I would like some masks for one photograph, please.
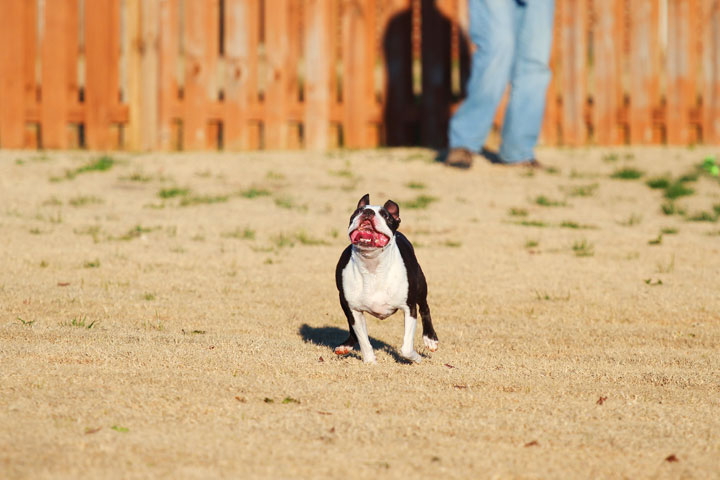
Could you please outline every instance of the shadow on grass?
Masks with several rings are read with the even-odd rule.
[[[303,324],[299,329],[299,333],[304,342],[327,347],[334,350],[336,346],[341,344],[348,337],[348,331],[340,328],[328,326],[320,327],[312,327],[307,324]],[[382,341],[374,339],[371,336],[370,341],[374,350],[383,351],[393,358],[396,362],[406,364],[413,363],[401,356],[394,347]],[[361,359],[359,346],[349,354]]]

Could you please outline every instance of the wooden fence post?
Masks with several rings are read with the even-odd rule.
[[[587,44],[586,40],[587,8],[587,0],[558,0],[557,3],[562,5],[561,29],[562,55],[561,59],[562,71],[560,82],[563,95],[562,108],[562,132],[564,144],[574,146],[584,144],[587,138],[587,130],[585,122],[586,98],[587,93],[586,64]]]
[[[148,151],[158,147],[159,107],[159,101],[157,96],[159,87],[158,79],[159,69],[158,59],[159,35],[158,29],[159,23],[159,5],[157,1],[126,0],[127,8],[127,17],[126,50],[129,56],[128,65],[128,101],[130,105],[128,126],[127,147],[134,150]]]
[[[119,0],[92,0],[85,3],[85,47],[86,71],[85,96],[86,144],[89,149],[102,150],[114,147],[115,143],[111,136],[110,128],[112,107],[118,104],[119,91],[118,87],[119,53]]]
[[[642,2],[633,2],[629,3],[630,23],[630,49],[629,62],[630,78],[629,95],[630,101],[628,117],[631,144],[645,144],[653,142],[653,110],[659,106],[659,76],[660,72],[658,27],[659,23],[659,9],[658,0],[646,0]]]
[[[5,0],[3,4],[3,12],[0,16],[0,69],[0,145],[4,148],[23,148],[24,140],[25,116],[24,94],[25,82],[24,74],[26,69],[18,68],[24,61],[24,50],[26,34],[25,29],[26,25],[23,21],[27,1],[22,0]]]
[[[623,94],[621,80],[622,66],[621,62],[622,54],[624,7],[622,0],[602,0],[592,3],[595,10],[594,49],[594,73],[593,120],[595,143],[606,145],[615,145],[622,142],[619,120]]]
[[[703,95],[703,115],[702,120],[703,142],[707,144],[720,144],[720,0],[704,0],[704,7],[702,11],[703,27],[703,57],[702,61],[704,82]]]
[[[690,109],[694,104],[696,56],[695,52],[694,31],[692,17],[696,12],[696,3],[692,0],[668,0],[668,39],[666,67],[667,71],[667,85],[665,119],[667,131],[667,143],[672,144],[687,144],[690,140]]]
[[[265,119],[264,138],[265,148],[270,149],[285,148],[287,144],[288,128],[287,116],[288,92],[288,73],[286,69],[289,51],[288,38],[288,6],[286,0],[265,0],[265,48],[268,68],[267,73],[267,87],[265,91],[264,107]],[[316,0],[308,0],[307,11],[313,10],[311,6]],[[320,65],[310,63],[313,69],[321,69]]]
[[[329,126],[331,91],[331,79],[333,64],[335,56],[331,46],[331,36],[330,9],[332,0],[307,0],[305,8],[306,15],[305,32],[305,70],[306,74],[305,89],[305,144],[307,148],[314,150],[323,150],[329,147]]]
[[[373,101],[372,81],[373,67],[371,60],[374,47],[375,5],[371,2],[360,4],[353,2],[346,2],[347,7],[343,19],[342,39],[343,61],[343,129],[346,148],[370,147],[372,142],[369,120],[369,114]]]

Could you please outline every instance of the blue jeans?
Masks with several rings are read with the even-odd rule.
[[[467,97],[450,120],[449,133],[450,148],[465,148],[472,151],[480,151],[492,126],[493,118],[508,83],[511,89],[502,131],[502,142],[499,154],[502,160],[509,163],[525,161],[532,159],[543,119],[547,88],[552,74],[548,66],[553,34],[554,0],[469,0],[470,38],[477,48],[472,59],[471,72],[467,87]]]

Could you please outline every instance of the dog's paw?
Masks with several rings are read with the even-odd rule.
[[[346,355],[349,353],[353,350],[353,346],[347,345],[340,345],[336,347],[335,348],[334,353],[337,355]]]
[[[423,336],[423,340],[426,347],[427,347],[429,351],[433,352],[437,351],[438,347],[438,340],[434,340],[426,336]]]
[[[414,350],[413,350],[409,352],[400,352],[403,357],[416,363],[420,363],[422,359],[422,357]]]

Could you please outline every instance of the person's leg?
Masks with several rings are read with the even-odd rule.
[[[471,71],[466,90],[467,96],[462,104],[450,120],[449,131],[449,145],[451,149],[463,148],[475,152],[479,152],[490,130],[495,113],[510,78],[515,46],[515,17],[518,6],[514,0],[469,0],[470,32],[471,40],[477,46],[472,58]]]
[[[534,152],[544,115],[547,88],[551,77],[549,62],[553,34],[554,0],[528,0],[520,7],[522,11],[518,17],[515,59],[511,75],[511,93],[504,119],[501,148],[499,154],[503,161],[511,163],[526,161],[534,158]]]

